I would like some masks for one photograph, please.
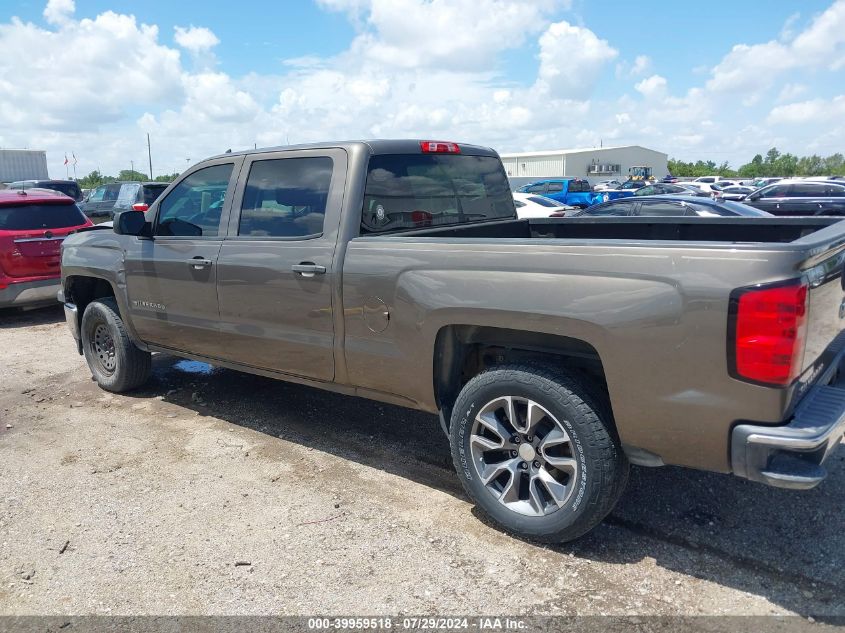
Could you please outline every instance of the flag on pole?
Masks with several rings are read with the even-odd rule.
[[[66,154],[65,153],[64,161],[64,165],[67,166],[69,162]]]
[[[75,153],[72,152],[73,163],[71,163],[75,166],[78,162],[77,157],[76,159]]]

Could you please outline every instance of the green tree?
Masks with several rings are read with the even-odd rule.
[[[165,174],[155,177],[154,182],[162,182],[169,183],[175,180],[180,174],[178,173],[171,174]]]
[[[123,181],[145,181],[149,180],[147,175],[141,172],[130,170],[121,170],[118,175],[118,180]]]

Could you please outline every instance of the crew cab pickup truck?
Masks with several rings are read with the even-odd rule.
[[[569,206],[584,208],[607,201],[634,195],[635,189],[623,189],[607,190],[600,192],[594,192],[590,184],[587,180],[575,178],[564,178],[538,181],[520,187],[517,191],[523,193],[532,193],[551,198]]]
[[[96,380],[106,391],[123,392],[142,385],[150,373],[151,353],[161,352],[438,414],[450,441],[455,468],[469,496],[504,528],[523,537],[558,543],[585,534],[611,510],[625,487],[629,463],[650,466],[670,464],[727,473],[775,486],[810,489],[826,478],[825,462],[845,433],[844,295],[845,225],[834,218],[609,218],[517,219],[504,168],[493,149],[449,142],[385,140],[307,145],[225,154],[197,163],[172,184],[144,213],[119,213],[113,229],[93,228],[68,237],[62,248],[63,300],[69,327]]]

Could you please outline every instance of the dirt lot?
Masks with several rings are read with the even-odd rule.
[[[845,558],[845,449],[833,456],[830,480],[812,492],[779,491],[729,477],[671,468],[635,469],[622,502],[607,521],[587,537],[569,546],[543,547],[513,539],[492,527],[465,498],[450,467],[447,444],[435,417],[162,356],[154,357],[154,377],[144,390],[124,397],[99,391],[72,342],[59,309],[0,315],[0,614],[443,614],[844,614]]]

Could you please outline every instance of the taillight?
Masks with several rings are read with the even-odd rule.
[[[457,143],[437,141],[421,141],[420,146],[423,153],[454,153],[459,154],[461,151]]]
[[[134,211],[145,212],[149,209],[149,205],[145,203],[136,203],[131,206]]]
[[[802,366],[807,325],[808,299],[808,290],[806,285],[797,282],[792,284],[738,290],[733,293],[731,300],[728,349],[731,374],[738,378],[768,385],[787,386],[799,375]]]
[[[416,227],[427,227],[431,225],[432,221],[432,214],[426,211],[418,210],[414,210],[411,214],[411,219],[413,223]]]

